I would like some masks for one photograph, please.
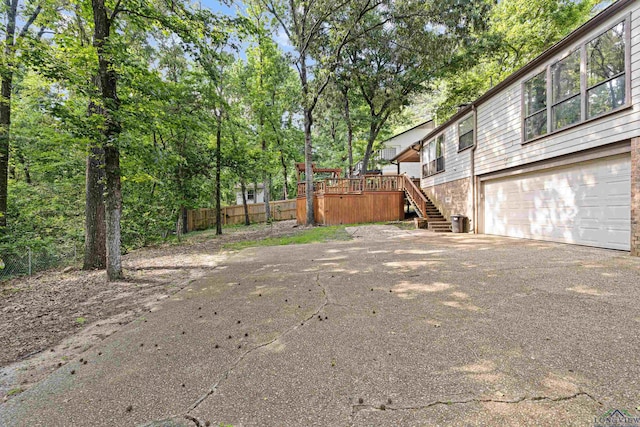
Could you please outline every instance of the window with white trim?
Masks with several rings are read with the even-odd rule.
[[[546,78],[546,71],[542,71],[524,84],[524,126],[525,140],[527,140],[547,133],[547,101]]]
[[[396,156],[396,147],[389,147],[387,148],[383,148],[380,152],[380,160],[383,160],[388,161],[392,159]]]
[[[625,104],[626,85],[625,66],[625,22],[621,22],[609,30],[587,44],[587,118],[594,117],[617,108]]]
[[[458,151],[461,151],[469,147],[473,146],[474,142],[474,130],[473,115],[459,122],[458,127]]]
[[[422,172],[423,178],[427,177],[440,172],[444,171],[444,135],[441,134],[427,144],[423,152],[423,161]]]
[[[523,140],[527,141],[615,110],[628,104],[628,74],[626,70],[630,48],[627,43],[628,19],[616,24],[596,37],[588,41],[565,57],[549,66],[522,84],[523,107],[522,122]]]
[[[580,68],[580,50],[576,50],[565,58],[557,62],[551,66],[551,92],[552,96],[551,115],[551,126],[552,130],[557,130],[581,120],[581,96],[580,83],[581,79]]]

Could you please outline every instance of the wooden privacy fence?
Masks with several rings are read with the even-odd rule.
[[[215,227],[216,223],[216,210],[212,208],[202,208],[202,209],[187,210],[187,232],[198,230],[203,230]],[[284,200],[270,202],[271,213],[273,220],[287,220],[296,218],[296,200]],[[234,205],[221,208],[221,214],[223,225],[228,225],[243,224],[245,220],[243,205]],[[247,205],[251,223],[265,222],[265,203],[259,203],[255,204],[251,203]]]

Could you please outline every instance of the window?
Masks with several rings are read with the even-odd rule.
[[[625,104],[626,83],[625,70],[625,22],[621,22],[589,43],[587,45],[587,117],[591,118],[615,109]]]
[[[254,189],[247,189],[247,200],[254,200],[255,196],[255,192]]]
[[[627,39],[628,21],[622,21],[580,47],[564,58],[556,62],[523,83],[522,89],[523,97],[522,131],[524,142],[537,137],[610,112],[626,105],[628,101],[628,76],[626,72],[629,50]]]
[[[388,161],[394,158],[396,154],[396,149],[395,147],[392,147],[388,148],[383,148],[380,152],[380,160],[383,160]]]
[[[460,151],[466,148],[473,146],[474,142],[474,129],[473,116],[469,116],[469,117],[459,122],[458,127],[459,143],[458,150]]]
[[[524,85],[524,105],[525,115],[524,124],[525,140],[527,140],[547,133],[547,108],[546,71],[543,71],[528,81]]]
[[[574,123],[579,122],[581,117],[580,64],[580,51],[578,50],[551,66],[551,81],[552,93],[551,122],[553,130],[557,130]]]
[[[425,150],[423,152],[423,178],[434,174],[440,172],[444,171],[444,135],[441,134],[433,140],[428,143]]]

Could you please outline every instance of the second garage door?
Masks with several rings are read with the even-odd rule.
[[[489,234],[553,241],[624,250],[630,250],[630,156],[626,154],[568,166],[486,181],[483,186],[484,208],[484,233]]]

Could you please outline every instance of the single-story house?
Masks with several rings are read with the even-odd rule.
[[[421,169],[420,187],[447,219],[457,213],[469,217],[471,231],[479,233],[569,243],[629,251],[634,255],[640,255],[640,0],[618,0],[529,63],[430,132],[423,138],[394,157],[393,161],[419,164]]]

